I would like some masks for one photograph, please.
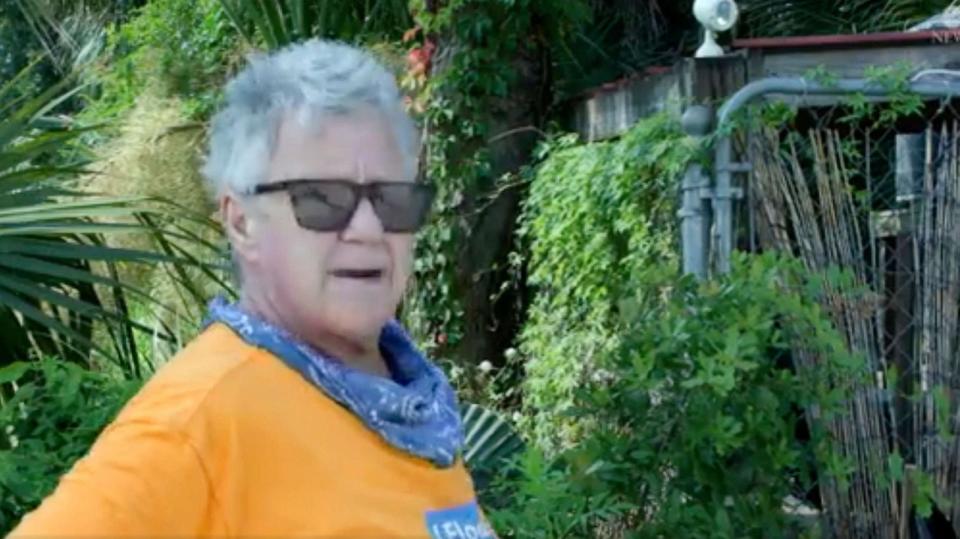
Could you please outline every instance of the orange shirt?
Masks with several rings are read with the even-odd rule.
[[[270,537],[484,539],[493,536],[480,517],[470,476],[460,463],[447,470],[393,448],[346,410],[269,353],[248,345],[224,325],[214,324],[165,365],[105,430],[89,452],[62,479],[56,491],[20,524],[10,537]]]

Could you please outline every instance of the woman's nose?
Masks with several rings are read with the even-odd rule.
[[[384,234],[384,228],[380,219],[377,215],[370,200],[365,197],[362,197],[347,226],[341,233],[341,237],[344,241],[363,242],[378,241],[382,239]]]

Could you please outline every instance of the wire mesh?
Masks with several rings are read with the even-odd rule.
[[[960,331],[960,110],[955,101],[928,102],[921,113],[904,116],[885,103],[855,107],[848,104],[802,108],[787,125],[753,127],[738,135],[739,158],[752,164],[745,201],[738,209],[738,241],[740,249],[781,251],[793,255],[816,273],[842,272],[847,277],[823,288],[821,305],[853,351],[864,357],[873,376],[847,398],[844,413],[826,421],[841,456],[854,465],[846,484],[822,476],[814,492],[798,492],[796,497],[818,506],[830,537],[909,538],[916,515],[911,509],[914,500],[931,493],[935,499],[955,501],[935,505],[936,514],[956,536],[960,523],[960,444],[957,401],[960,394],[960,357],[957,350]],[[795,368],[816,368],[819,358],[795,349],[791,358]],[[911,474],[912,469],[923,471],[933,486]],[[807,420],[820,420],[816,410],[806,410]]]

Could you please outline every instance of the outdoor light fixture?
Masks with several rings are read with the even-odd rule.
[[[724,55],[724,50],[716,43],[716,33],[730,30],[736,22],[738,17],[738,8],[734,0],[696,0],[693,7],[694,15],[704,28],[704,41],[695,53],[695,57],[714,57]]]

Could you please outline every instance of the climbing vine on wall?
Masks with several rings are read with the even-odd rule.
[[[403,85],[416,91],[417,97],[411,107],[420,114],[426,135],[421,167],[425,176],[438,190],[434,220],[420,235],[415,271],[416,283],[404,309],[404,318],[415,335],[438,357],[448,356],[464,335],[462,296],[469,281],[458,275],[458,259],[469,238],[478,213],[496,188],[499,172],[492,164],[489,140],[498,135],[491,132],[491,102],[509,97],[520,79],[510,60],[537,45],[562,39],[565,30],[585,19],[589,13],[586,3],[578,0],[450,0],[446,1],[411,0],[410,7],[417,25],[406,37],[416,43],[408,58],[410,66]]]
[[[556,140],[535,172],[521,222],[520,233],[529,249],[530,265],[528,284],[536,291],[521,338],[521,353],[525,360],[524,405],[529,412],[526,427],[543,448],[552,448],[575,436],[575,427],[566,415],[574,403],[575,391],[594,375],[596,367],[619,346],[623,336],[616,324],[619,302],[634,292],[637,274],[654,263],[668,268],[679,259],[676,225],[676,204],[680,176],[695,153],[684,137],[675,118],[664,114],[641,120],[618,140],[578,145],[574,134]]]

